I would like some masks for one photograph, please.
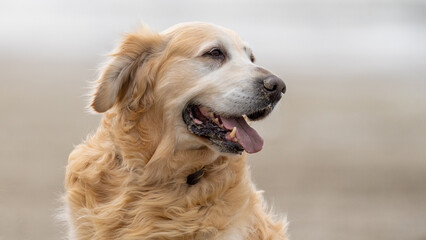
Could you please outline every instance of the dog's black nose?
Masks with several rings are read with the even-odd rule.
[[[263,85],[269,95],[273,97],[275,96],[280,97],[282,92],[284,94],[286,90],[286,86],[283,80],[274,75],[270,75],[263,80]]]

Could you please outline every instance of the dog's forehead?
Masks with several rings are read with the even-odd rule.
[[[176,25],[166,30],[161,33],[173,40],[172,45],[186,46],[194,50],[194,51],[208,47],[209,45],[213,45],[217,44],[224,45],[228,47],[238,49],[242,51],[247,51],[249,48],[246,42],[241,39],[239,35],[235,32],[227,28],[212,24],[208,23],[196,22],[189,23],[184,23]]]

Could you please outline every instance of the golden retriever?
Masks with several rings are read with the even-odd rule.
[[[285,91],[285,84],[281,79],[256,64],[253,53],[247,44],[233,31],[212,24],[202,23],[183,23],[175,26],[161,33],[154,33],[143,25],[139,31],[127,35],[112,55],[110,61],[103,70],[97,82],[91,106],[96,112],[103,113],[102,122],[95,134],[76,147],[70,155],[66,172],[65,189],[65,199],[70,228],[69,239],[242,239],[286,239],[286,221],[274,217],[265,210],[261,193],[254,186],[245,160],[246,153],[254,153],[262,150],[263,140],[247,122],[263,118],[270,113]]]

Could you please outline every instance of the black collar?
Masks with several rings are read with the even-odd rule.
[[[201,179],[203,176],[205,172],[205,167],[202,167],[201,169],[187,176],[187,184],[190,185],[194,185],[198,183]]]

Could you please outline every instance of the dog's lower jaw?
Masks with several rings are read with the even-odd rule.
[[[181,127],[181,130],[176,132],[177,137],[177,141],[175,149],[177,151],[206,151],[206,152],[210,151],[209,156],[211,155],[214,157],[209,157],[208,159],[216,158],[220,156],[228,156],[232,157],[238,155],[242,155],[243,152],[234,153],[230,153],[221,149],[218,145],[212,144],[212,142],[206,138],[198,136],[188,131],[187,127]],[[210,164],[212,160],[208,161],[206,160],[205,164]]]

